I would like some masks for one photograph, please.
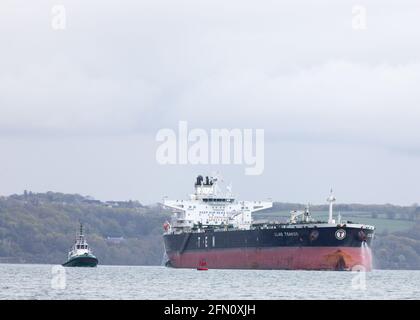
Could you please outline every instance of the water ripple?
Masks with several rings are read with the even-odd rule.
[[[99,266],[95,268],[66,268],[66,289],[53,289],[52,284],[52,265],[22,265],[0,264],[0,299],[166,299],[240,299],[244,300],[265,299],[420,299],[420,271],[375,270],[369,273],[361,273],[321,271],[238,270],[217,270],[201,271],[186,269],[174,269],[162,267],[120,266]]]

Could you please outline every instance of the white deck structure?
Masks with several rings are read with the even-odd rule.
[[[195,227],[203,228],[207,226],[217,226],[221,227],[230,225],[236,228],[245,230],[250,229],[252,222],[252,213],[272,207],[273,203],[270,201],[237,201],[232,195],[229,187],[227,194],[222,194],[218,186],[218,177],[208,177],[198,176],[195,185],[195,192],[191,194],[189,200],[170,200],[164,199],[164,206],[174,209],[174,217],[171,226],[172,231],[189,229]]]

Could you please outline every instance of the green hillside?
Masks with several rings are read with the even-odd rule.
[[[61,263],[65,261],[69,249],[73,243],[78,229],[79,220],[84,223],[86,236],[89,243],[102,264],[147,265],[161,264],[163,253],[163,246],[161,240],[162,225],[169,215],[158,208],[149,208],[135,202],[113,203],[109,204],[87,199],[78,195],[67,195],[55,193],[29,194],[0,199],[0,261],[42,263]]]

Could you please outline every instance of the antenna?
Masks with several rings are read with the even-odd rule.
[[[222,174],[217,170],[218,171],[213,171],[211,172],[211,176],[213,179],[213,181],[218,181],[224,183],[224,180]]]
[[[215,195],[219,194],[222,192],[220,186],[219,186],[221,182],[223,185],[224,181],[223,178],[219,171],[212,171],[211,173],[211,177],[210,177],[213,184],[214,192]]]

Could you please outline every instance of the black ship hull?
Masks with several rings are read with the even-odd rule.
[[[204,261],[208,268],[237,269],[285,269],[294,270],[298,269],[311,270],[351,270],[357,268],[368,271],[372,269],[372,256],[370,247],[374,233],[373,229],[366,229],[358,225],[348,226],[329,226],[320,224],[316,226],[311,225],[305,226],[277,225],[266,228],[259,228],[248,230],[232,230],[228,231],[212,230],[175,234],[164,234],[166,252],[169,259],[168,265],[178,268],[195,268]]]

